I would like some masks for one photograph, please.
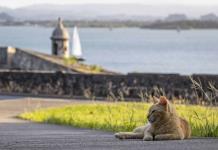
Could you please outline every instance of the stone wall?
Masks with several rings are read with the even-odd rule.
[[[165,94],[169,99],[176,98],[182,98],[192,100],[193,104],[197,102],[197,98],[195,94],[195,90],[192,89],[192,84],[188,76],[181,76],[177,74],[139,74],[117,75],[96,75],[74,74],[69,74],[58,72],[54,73],[48,72],[13,72],[0,72],[0,93],[11,94],[26,94],[38,96],[56,96],[54,97],[86,98],[93,99],[97,97],[100,98],[114,100],[131,99],[142,100],[142,98],[147,101],[148,95],[159,95]],[[213,82],[216,87],[218,84],[218,75],[193,75],[194,79],[201,81],[202,87],[206,90],[209,82]],[[201,93],[199,90],[198,92],[200,95]]]

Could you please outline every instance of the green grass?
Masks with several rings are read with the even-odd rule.
[[[104,72],[104,70],[101,66],[95,65],[89,65],[82,63],[79,61],[78,60],[76,57],[73,56],[69,58],[64,58],[63,61],[65,65],[77,67],[77,69],[78,69],[83,72],[92,73],[99,73]]]
[[[96,65],[91,65],[90,67],[90,71],[91,70],[95,72],[102,72],[103,70],[104,69],[100,66]]]
[[[64,63],[67,65],[73,65],[78,63],[78,61],[76,57],[73,56],[69,58],[64,58]]]
[[[146,103],[126,103],[118,102],[120,103],[90,104],[80,104],[68,106],[57,108],[43,109],[32,112],[27,112],[20,115],[21,118],[37,122],[42,122],[56,124],[67,125],[84,128],[88,128],[105,130],[110,131],[132,131],[135,127],[140,126],[146,123],[146,114],[150,105]],[[218,108],[216,107],[191,106],[180,105],[176,105],[176,108],[180,116],[184,117],[190,122],[192,129],[192,136],[205,137],[218,137]]]

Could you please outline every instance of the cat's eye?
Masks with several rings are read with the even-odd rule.
[[[150,113],[153,113],[157,110],[154,110]]]

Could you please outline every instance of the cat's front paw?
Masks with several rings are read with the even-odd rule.
[[[153,141],[153,137],[151,136],[146,135],[145,137],[144,135],[143,141]]]
[[[115,136],[115,137],[119,139],[125,139],[125,135],[120,132],[113,135]]]

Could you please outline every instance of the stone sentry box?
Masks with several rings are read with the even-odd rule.
[[[7,60],[8,56],[7,53],[7,49],[5,48],[0,48],[0,65],[6,65],[7,64]]]
[[[11,67],[13,55],[14,55],[16,51],[15,48],[11,47],[0,47],[0,66],[3,67],[10,69],[9,68]]]

